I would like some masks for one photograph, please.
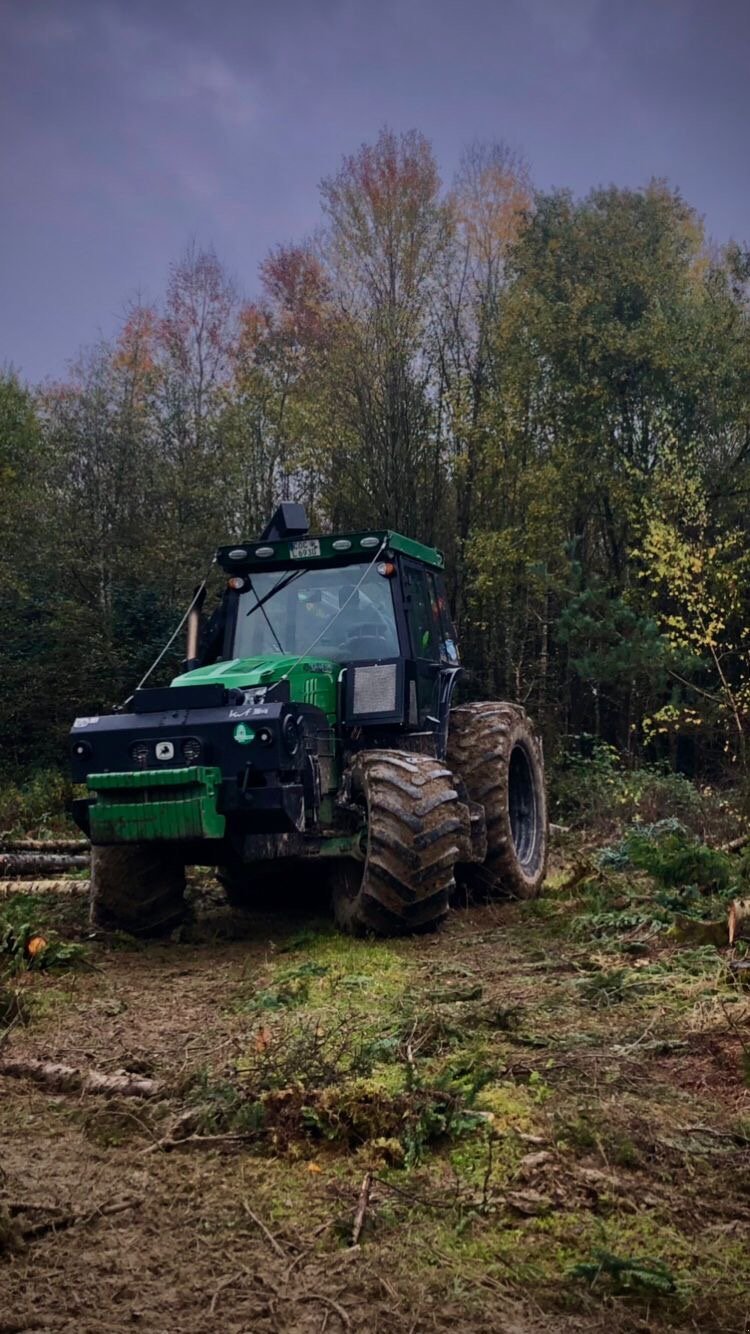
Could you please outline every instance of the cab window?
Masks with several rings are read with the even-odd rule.
[[[406,608],[414,657],[436,661],[441,661],[441,637],[440,624],[437,613],[437,600],[434,584],[430,586],[427,573],[423,568],[404,563],[404,579],[406,599]]]
[[[458,652],[455,633],[448,603],[443,576],[430,571],[427,576],[433,610],[433,616],[438,628],[441,661],[453,665],[458,663]]]

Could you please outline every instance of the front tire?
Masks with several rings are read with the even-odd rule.
[[[339,927],[353,934],[399,935],[436,926],[447,915],[464,828],[458,796],[450,772],[436,759],[414,753],[382,750],[358,754],[352,769],[352,798],[365,812],[367,840],[364,861],[346,860],[332,866],[332,893],[334,917]]]
[[[90,920],[95,926],[108,930],[123,930],[135,936],[156,936],[168,934],[182,923],[185,917],[185,869],[174,853],[155,845],[125,845],[91,846]]]
[[[487,831],[487,854],[483,864],[461,866],[461,879],[474,891],[491,898],[506,896],[521,899],[537,898],[545,876],[548,846],[548,823],[542,746],[523,708],[512,704],[491,702],[460,706],[451,710],[447,762],[464,781],[470,799],[484,806]]]

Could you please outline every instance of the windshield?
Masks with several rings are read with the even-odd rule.
[[[340,662],[399,656],[399,650],[392,592],[392,580],[379,574],[375,566],[370,566],[363,579],[361,566],[252,573],[250,590],[241,595],[233,651],[234,657],[251,657],[284,653],[305,656],[311,650],[318,656]]]

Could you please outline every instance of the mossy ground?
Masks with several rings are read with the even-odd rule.
[[[649,899],[643,872],[594,875],[569,889],[570,871],[562,867],[541,902],[457,910],[441,933],[400,941],[353,941],[337,935],[323,917],[232,917],[211,893],[203,896],[197,924],[185,939],[131,949],[126,939],[87,943],[91,971],[53,976],[28,972],[18,980],[29,1014],[10,1033],[13,1052],[154,1074],[165,1081],[166,1095],[154,1102],[102,1102],[58,1096],[8,1080],[3,1081],[2,1197],[9,1202],[82,1211],[126,1195],[138,1201],[122,1213],[39,1239],[1,1262],[2,1310],[65,1330],[335,1330],[421,1331],[660,1330],[744,1331],[750,1307],[750,1095],[746,1079],[750,999],[732,973],[727,949],[675,940],[667,922],[628,925],[633,898]],[[74,907],[45,904],[39,924],[86,942],[87,928]],[[350,1248],[358,1197],[365,1173],[373,1177],[360,1245]],[[154,1146],[174,1133],[193,1137],[168,1151]]]

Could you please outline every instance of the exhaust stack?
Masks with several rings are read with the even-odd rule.
[[[206,594],[205,585],[195,600],[188,615],[186,634],[186,660],[183,666],[183,670],[189,671],[200,665],[199,656],[199,644],[201,613]]]

